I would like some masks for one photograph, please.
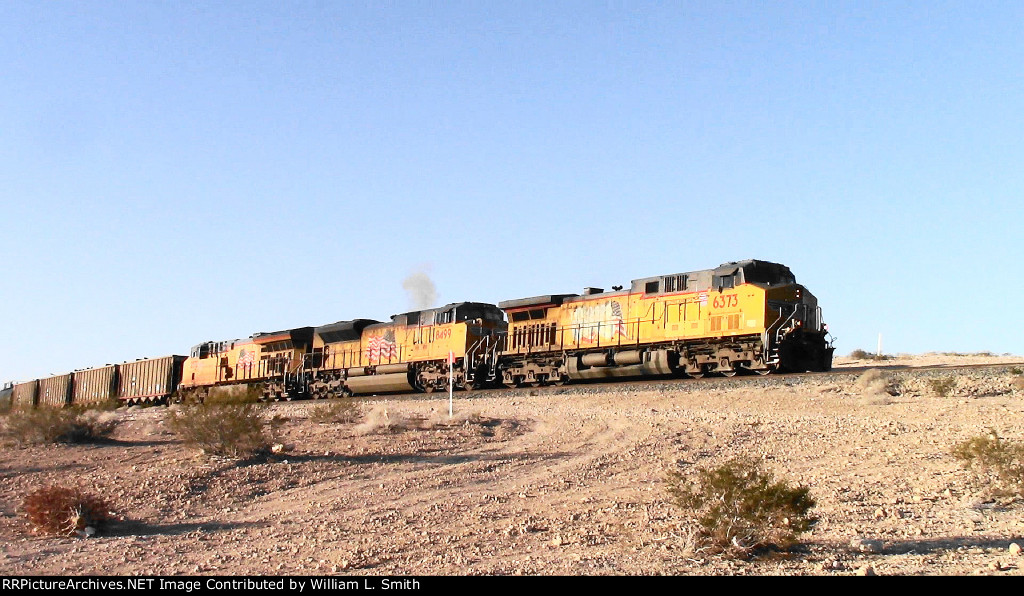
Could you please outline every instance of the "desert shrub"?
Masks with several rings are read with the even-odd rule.
[[[235,385],[223,387],[217,387],[210,390],[209,395],[205,398],[204,403],[209,404],[238,404],[257,403],[263,400],[263,383],[253,383],[253,384]]]
[[[1024,374],[1024,370],[1018,367],[1013,367],[1010,369],[1010,373],[1014,375],[1020,375]]]
[[[84,493],[76,489],[56,486],[51,486],[31,492],[24,500],[23,509],[31,525],[38,533],[69,536],[77,535],[90,536],[98,532],[111,517],[110,506],[101,498]]]
[[[269,450],[272,441],[267,422],[262,415],[264,406],[253,404],[206,404],[178,406],[167,411],[167,424],[170,430],[178,435],[185,444],[200,448],[204,453],[239,458],[247,458]]]
[[[396,433],[413,430],[420,430],[427,426],[426,417],[419,415],[409,415],[395,411],[390,411],[385,407],[376,407],[367,412],[362,422],[354,429],[357,434]]]
[[[700,469],[693,479],[688,480],[678,473],[670,473],[667,488],[678,506],[692,516],[691,522],[696,526],[696,541],[700,548],[733,556],[747,556],[759,549],[770,547],[786,549],[795,544],[797,535],[810,529],[816,519],[809,512],[816,505],[807,487],[792,487],[783,481],[776,481],[770,472],[765,471],[759,461],[739,456],[717,467]]]
[[[362,411],[356,399],[344,398],[329,403],[318,406],[311,411],[310,416],[310,420],[314,422],[323,424],[338,423],[349,424],[357,422],[362,417]]]
[[[953,447],[952,454],[977,476],[982,485],[996,496],[1024,496],[1024,444],[1014,441],[1003,440],[993,429],[989,434],[973,437]]]
[[[895,396],[900,395],[903,391],[902,383],[898,380],[889,376],[878,369],[871,368],[867,370],[858,377],[854,384],[854,390],[859,393],[865,396]]]
[[[894,359],[891,355],[872,353],[862,349],[855,349],[850,353],[849,357],[856,359],[881,361]]]
[[[105,440],[112,434],[119,422],[116,414],[94,409],[40,407],[36,409],[17,409],[5,418],[5,433],[15,444],[85,443]]]
[[[941,397],[946,397],[950,395],[955,388],[957,383],[955,377],[944,377],[939,379],[931,379],[928,381],[928,385],[935,394]]]

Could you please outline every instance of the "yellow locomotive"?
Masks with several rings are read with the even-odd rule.
[[[557,383],[573,380],[684,373],[695,378],[711,373],[731,376],[742,370],[752,372],[830,370],[833,350],[815,297],[797,282],[787,266],[764,261],[748,260],[726,263],[713,269],[632,280],[631,288],[608,291],[587,287],[582,295],[570,294],[548,295],[501,302],[499,306],[509,317],[509,329],[503,345],[495,346],[495,373],[505,385]]]
[[[501,311],[493,305],[463,301],[438,308],[393,315],[390,322],[382,323],[366,319],[339,322],[314,329],[313,351],[305,360],[302,373],[306,392],[314,397],[407,391],[430,392],[447,388],[450,373],[455,387],[462,389],[472,389],[478,381],[473,354],[473,349],[505,331],[506,326]]]
[[[193,347],[189,357],[184,360],[180,388],[180,398],[203,401],[214,387],[227,387],[262,383],[263,398],[272,399],[293,397],[296,374],[312,345],[313,327],[303,327],[284,331],[256,333],[249,338],[212,342],[205,342]]]

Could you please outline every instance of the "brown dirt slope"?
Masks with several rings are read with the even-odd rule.
[[[317,402],[273,405],[274,413],[289,418],[280,431],[288,452],[250,463],[211,459],[186,448],[164,428],[163,408],[118,410],[121,423],[111,443],[85,446],[5,447],[0,453],[1,575],[182,574],[855,574],[869,564],[877,574],[1022,574],[1024,559],[1010,551],[1013,543],[1024,545],[1024,504],[1012,499],[993,500],[949,452],[954,443],[994,430],[1006,438],[1024,440],[1024,384],[1014,367],[968,368],[947,358],[947,368],[920,371],[908,363],[843,362],[834,374],[663,382],[614,387],[581,386],[457,395],[455,419],[447,418],[447,399],[374,399],[364,403],[364,424],[316,424],[308,419]],[[795,552],[741,561],[708,555],[694,548],[685,513],[670,503],[665,473],[719,462],[738,453],[759,457],[778,476],[810,487],[820,521]],[[55,482],[107,496],[120,519],[101,535],[86,539],[30,535],[20,507],[26,493]],[[857,536],[882,542],[881,552],[861,552],[850,544]],[[947,396],[936,395],[931,379],[954,378]]]

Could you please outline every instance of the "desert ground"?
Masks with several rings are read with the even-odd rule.
[[[361,402],[362,419],[352,423],[315,423],[309,416],[325,402],[274,403],[267,412],[284,420],[277,430],[282,452],[243,462],[207,455],[183,445],[166,426],[166,407],[124,408],[115,411],[120,422],[111,441],[99,444],[15,447],[0,449],[0,575],[470,575],[493,574],[586,575],[1024,575],[1024,501],[997,497],[949,451],[958,442],[994,431],[1006,439],[1024,440],[1024,358],[930,354],[879,361],[838,359],[833,373],[554,387],[455,394],[454,417],[449,418],[447,394],[410,398],[376,397]],[[757,456],[778,479],[809,487],[819,521],[790,552],[769,552],[747,559],[712,554],[696,545],[687,513],[672,502],[665,479],[672,470],[686,474],[737,455]],[[72,486],[107,498],[117,518],[93,538],[33,535],[23,515],[22,500],[32,489],[53,484]],[[948,395],[939,395],[930,380],[954,378]]]

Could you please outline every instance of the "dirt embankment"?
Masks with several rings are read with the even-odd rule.
[[[277,404],[273,412],[288,419],[279,432],[289,451],[253,464],[208,458],[186,448],[165,428],[162,408],[120,410],[115,441],[103,445],[11,448],[1,450],[0,574],[519,574],[852,574],[868,565],[878,574],[1022,574],[1024,559],[1010,552],[1012,543],[1024,544],[1023,503],[990,500],[949,451],[957,442],[995,430],[1005,438],[1024,440],[1024,387],[1013,368],[954,368],[966,363],[934,356],[951,368],[922,372],[902,367],[923,362],[842,362],[834,375],[670,382],[615,388],[584,386],[457,395],[455,419],[448,419],[446,399],[367,400],[363,424],[316,424],[309,417],[319,403]],[[757,455],[778,476],[810,487],[820,521],[795,552],[743,561],[706,555],[694,549],[685,514],[671,503],[665,485],[666,472],[713,464],[737,454]],[[102,535],[87,539],[31,536],[18,507],[27,492],[55,482],[107,496],[121,520]],[[856,537],[881,542],[880,552],[862,552],[850,544]],[[874,374],[842,368],[895,364]]]

